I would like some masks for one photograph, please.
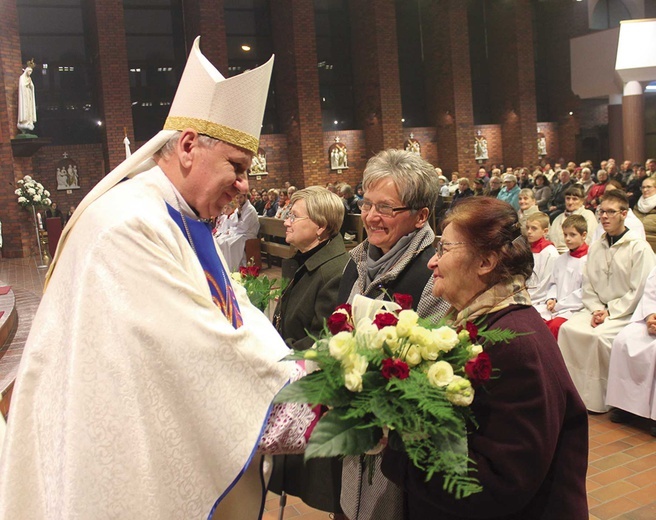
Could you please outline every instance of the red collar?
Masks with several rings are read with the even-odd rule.
[[[569,254],[574,258],[580,258],[586,255],[587,255],[589,247],[587,243],[584,242],[580,247],[573,251],[570,250]]]
[[[543,237],[538,240],[530,244],[531,249],[532,253],[539,253],[544,249],[550,245],[553,245],[553,243],[547,240],[547,239]]]

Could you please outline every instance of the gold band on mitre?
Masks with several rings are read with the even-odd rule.
[[[200,133],[208,136],[248,150],[255,154],[257,153],[259,144],[259,139],[252,135],[234,129],[229,127],[208,121],[194,118],[171,116],[166,119],[164,126],[164,130],[173,130],[182,131],[187,128],[192,128]]]

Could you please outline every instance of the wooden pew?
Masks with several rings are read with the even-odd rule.
[[[284,220],[272,217],[265,217],[259,216],[260,227],[259,234],[261,243],[260,244],[261,252],[266,255],[269,268],[272,266],[271,261],[272,257],[287,259],[293,258],[297,251],[296,248],[288,244],[284,241],[286,235],[285,231]]]

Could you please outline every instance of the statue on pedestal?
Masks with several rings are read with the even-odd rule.
[[[31,76],[36,65],[33,59],[27,62],[24,70],[19,79],[18,94],[18,120],[17,127],[25,137],[31,134],[27,133],[34,130],[34,124],[37,120],[35,99],[34,86]]]
[[[474,147],[475,155],[475,160],[479,161],[488,160],[488,145],[487,140],[482,134],[479,129],[475,138],[475,149]]]

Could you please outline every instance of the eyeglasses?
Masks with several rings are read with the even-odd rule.
[[[292,224],[297,221],[305,219],[309,219],[311,217],[307,216],[303,217],[304,216],[298,216],[292,213],[290,213],[287,217],[286,221],[287,219]]]
[[[614,217],[616,214],[620,213],[626,210],[607,210],[599,209],[598,212],[599,216],[603,216],[606,215],[610,217]]]
[[[440,258],[441,258],[445,252],[449,252],[448,251],[444,251],[444,246],[464,245],[467,242],[445,242],[439,241],[437,244],[436,249],[436,253],[439,259]]]
[[[391,217],[395,216],[396,212],[411,210],[413,208],[407,207],[393,207],[387,204],[376,204],[369,201],[365,199],[361,199],[357,201],[358,207],[364,212],[369,212],[373,207],[381,215]]]
[[[656,189],[656,186],[647,186],[649,185],[645,186],[643,185],[641,188],[641,190],[655,189]]]

